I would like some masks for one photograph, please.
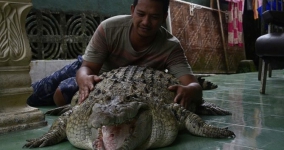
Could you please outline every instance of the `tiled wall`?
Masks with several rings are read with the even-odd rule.
[[[37,60],[31,61],[30,66],[30,72],[32,83],[36,82],[36,81],[40,80],[45,77],[60,69],[66,65],[71,63],[75,61],[75,59],[71,60]]]

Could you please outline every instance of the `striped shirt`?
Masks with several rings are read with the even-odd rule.
[[[83,59],[89,62],[104,64],[100,72],[100,73],[112,70],[121,67],[130,65],[145,66],[160,70],[164,70],[166,69],[177,78],[183,75],[188,74],[192,74],[192,70],[188,63],[183,50],[178,39],[169,33],[165,28],[161,27],[158,32],[154,42],[146,49],[142,51],[135,51],[132,46],[129,37],[132,24],[132,17],[129,15],[120,15],[104,20],[101,24],[102,28],[98,28],[94,34],[87,47],[84,56],[83,54]]]

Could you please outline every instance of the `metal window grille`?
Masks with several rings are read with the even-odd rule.
[[[26,21],[26,29],[32,52],[32,59],[70,59],[77,58],[77,56],[83,54],[87,45],[93,34],[96,29],[101,21],[107,18],[91,12],[53,12],[48,10],[44,10],[32,9],[27,16]]]

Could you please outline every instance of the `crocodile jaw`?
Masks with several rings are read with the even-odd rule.
[[[99,130],[100,133],[99,134],[97,138],[93,143],[93,147],[94,149],[103,150],[114,150],[124,146],[124,142],[128,140],[128,136],[129,138],[133,133],[133,132],[135,125],[136,120],[134,120],[130,122],[129,123],[117,125],[107,126],[102,126]]]
[[[138,113],[136,117],[130,121],[125,122],[120,124],[113,125],[103,125],[97,130],[91,130],[95,132],[93,132],[93,149],[96,150],[105,150],[126,149],[133,149],[137,148],[141,145],[147,143],[152,131],[152,118],[150,114],[150,111],[145,111],[145,110],[139,113]]]

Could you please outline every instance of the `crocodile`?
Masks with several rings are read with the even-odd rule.
[[[71,105],[60,107],[48,112],[48,114],[57,113],[62,113],[54,122],[47,133],[38,138],[27,140],[27,143],[22,147],[27,148],[33,148],[54,145],[66,139],[66,137],[73,146],[83,149],[98,150],[118,150],[149,149],[169,146],[176,138],[180,130],[186,130],[193,135],[206,137],[219,138],[234,138],[235,134],[227,128],[221,128],[208,124],[199,117],[198,114],[215,115],[230,115],[230,112],[203,100],[196,102],[186,109],[179,104],[172,102],[175,96],[175,92],[171,92],[166,88],[171,85],[179,84],[178,80],[172,75],[161,71],[146,67],[132,66],[123,67],[101,74],[102,81],[97,83],[93,91],[91,91],[88,97],[83,103],[72,106]]]

